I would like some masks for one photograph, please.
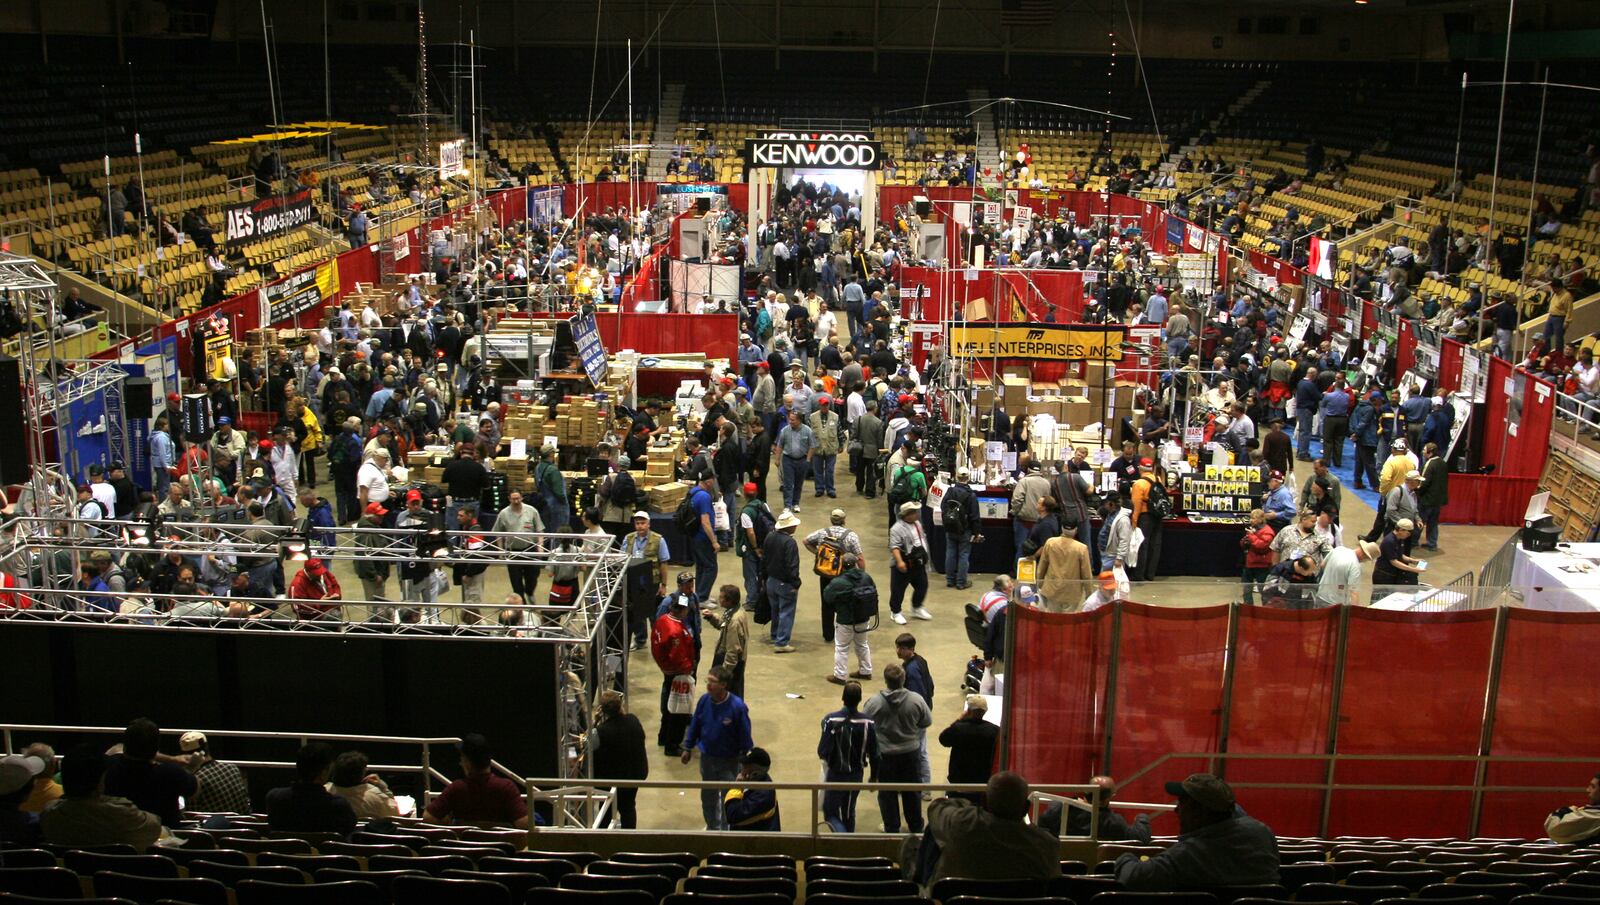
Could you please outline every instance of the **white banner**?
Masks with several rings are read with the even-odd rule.
[[[448,179],[467,175],[468,171],[465,162],[464,147],[465,143],[464,138],[452,141],[442,142],[438,145],[439,157],[440,179]]]

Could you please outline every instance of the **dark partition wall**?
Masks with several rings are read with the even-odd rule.
[[[183,628],[106,627],[23,620],[0,620],[0,686],[10,689],[0,706],[0,723],[118,726],[139,715],[155,719],[162,727],[421,737],[452,737],[478,731],[488,736],[500,762],[530,777],[557,773],[555,645],[454,636],[319,635],[305,632],[213,631]],[[297,739],[278,742],[218,742],[224,758],[292,759]],[[417,751],[363,745],[374,762],[403,757],[415,763]],[[433,764],[450,776],[458,773],[454,751],[436,748]]]

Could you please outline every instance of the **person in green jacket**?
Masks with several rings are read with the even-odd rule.
[[[833,673],[827,681],[840,686],[846,684],[849,653],[854,648],[859,666],[853,678],[870,680],[873,670],[868,634],[877,627],[879,598],[874,580],[860,565],[860,560],[856,553],[846,553],[843,558],[844,571],[829,582],[824,593],[824,601],[833,611],[835,619],[835,657]]]

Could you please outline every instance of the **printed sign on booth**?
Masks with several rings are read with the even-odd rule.
[[[287,232],[314,220],[316,215],[311,191],[307,189],[290,195],[274,196],[225,208],[224,218],[225,243],[232,245],[267,238]]]
[[[600,336],[597,322],[594,313],[576,315],[572,320],[573,335],[585,372],[592,384],[599,386],[604,380],[608,372],[607,354]]]
[[[976,326],[953,326],[950,330],[950,349],[953,356],[964,358],[1026,358],[1055,361],[1092,361],[1117,362],[1122,359],[1125,328],[1120,325],[1057,325],[1026,323],[999,323]]]

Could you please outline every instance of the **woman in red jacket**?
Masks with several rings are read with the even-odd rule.
[[[1274,563],[1275,553],[1270,547],[1276,531],[1266,523],[1265,511],[1255,508],[1250,514],[1250,523],[1239,543],[1244,553],[1244,563],[1242,574],[1244,601],[1246,605],[1254,605],[1257,585],[1264,580]]]

